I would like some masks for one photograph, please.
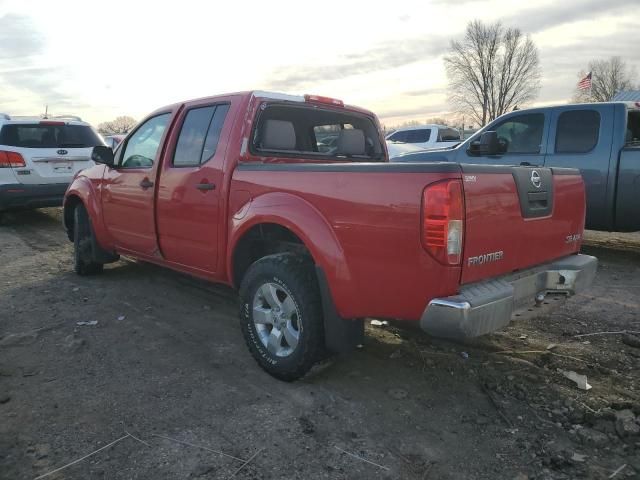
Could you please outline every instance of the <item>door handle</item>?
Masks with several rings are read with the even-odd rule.
[[[215,184],[209,183],[201,183],[196,185],[196,188],[201,191],[206,191],[213,190],[216,188]]]
[[[140,187],[141,187],[146,190],[147,189],[151,187],[153,187],[154,183],[147,178],[145,178],[139,183]]]

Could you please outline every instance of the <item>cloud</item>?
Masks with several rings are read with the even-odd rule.
[[[29,17],[17,14],[10,13],[0,17],[0,61],[13,60],[20,60],[41,53],[44,47],[44,38],[35,27]]]
[[[523,9],[512,15],[501,19],[505,25],[521,28],[525,33],[534,33],[565,24],[596,17],[603,14],[625,9],[628,15],[637,8],[637,0],[583,0],[579,1],[553,2],[553,4],[529,9]]]
[[[446,93],[447,89],[443,87],[436,87],[432,88],[419,90],[409,91],[404,92],[404,95],[409,96],[422,96],[437,95],[441,94]]]
[[[587,34],[581,38],[576,38],[575,43],[554,47],[547,47],[541,51],[542,66],[544,75],[540,100],[563,98],[569,100],[574,93],[579,74],[587,70],[590,60],[605,59],[618,54],[631,68],[640,66],[640,51],[637,47],[637,36],[635,26],[629,24],[628,28],[620,28],[614,33],[603,38],[597,37],[591,37]]]
[[[379,117],[383,119],[401,117],[410,117],[420,115],[427,117],[429,116],[440,115],[449,110],[446,104],[440,104],[430,103],[429,105],[415,106],[385,110],[383,109],[376,112]]]
[[[0,97],[0,101],[5,107],[0,110],[10,107],[21,111],[38,108],[42,105],[47,104],[53,105],[56,111],[67,113],[65,110],[86,108],[86,104],[77,101],[74,95],[64,92],[65,79],[68,75],[68,71],[59,66],[42,66],[43,58],[45,51],[45,38],[28,17],[21,15],[10,13],[0,17],[0,89],[3,93]]]
[[[418,37],[391,42],[382,43],[362,52],[344,54],[331,64],[313,65],[288,66],[275,70],[268,79],[268,88],[279,90],[297,90],[311,84],[317,84],[324,81],[330,81],[352,76],[372,73],[399,67],[419,61],[433,59],[446,51],[449,39],[433,35],[425,35]]]

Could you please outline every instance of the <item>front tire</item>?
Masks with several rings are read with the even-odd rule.
[[[322,356],[324,348],[323,318],[320,293],[312,264],[304,258],[290,253],[282,253],[265,257],[252,264],[242,281],[240,288],[241,309],[240,314],[241,328],[250,352],[259,365],[273,377],[286,381],[294,381],[305,375]]]
[[[75,207],[74,212],[74,269],[77,274],[83,276],[97,274],[103,272],[103,264],[94,261],[93,246],[94,241],[93,236],[94,235],[90,220],[84,205],[80,204]]]

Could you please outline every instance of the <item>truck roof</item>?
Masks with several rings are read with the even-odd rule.
[[[269,100],[285,101],[286,102],[311,103],[318,104],[323,103],[330,107],[339,108],[360,113],[371,116],[375,116],[373,112],[356,106],[344,104],[341,100],[334,99],[329,97],[321,97],[313,95],[295,95],[278,92],[274,92],[259,90],[251,90],[249,91],[243,91],[228,93],[196,98],[174,103],[157,109],[154,113],[184,105],[210,100],[214,101],[218,98],[231,96],[246,97],[254,97]]]

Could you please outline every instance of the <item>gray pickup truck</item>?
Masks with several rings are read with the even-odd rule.
[[[587,199],[586,228],[607,231],[640,231],[640,103],[628,102],[614,102],[567,105],[514,111],[499,117],[467,140],[454,147],[445,149],[407,153],[391,159],[392,162],[435,162],[446,161],[482,164],[535,165],[557,167],[571,167],[580,169],[586,185]]]

